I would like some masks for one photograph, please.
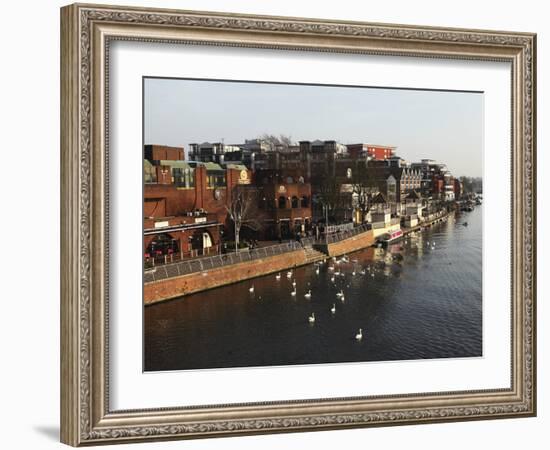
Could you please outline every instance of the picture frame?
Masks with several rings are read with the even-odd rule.
[[[75,4],[61,8],[61,441],[72,446],[319,430],[531,416],[536,415],[536,36],[530,33],[441,28],[205,12]],[[511,269],[510,325],[511,329],[510,386],[506,388],[442,392],[431,392],[299,400],[243,402],[228,404],[115,410],[111,408],[110,366],[109,289],[110,279],[109,198],[110,174],[109,70],[110,46],[114,41],[152,42],[160,44],[197,43],[224,48],[246,48],[365,55],[405,56],[426,59],[508,62],[511,67],[511,185]]]

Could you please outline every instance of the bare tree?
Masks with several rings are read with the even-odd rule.
[[[352,191],[356,196],[356,201],[355,205],[361,212],[362,219],[363,221],[371,206],[370,202],[372,195],[379,190],[366,164],[359,163],[355,167],[350,180],[352,187]]]
[[[335,219],[337,210],[343,205],[343,196],[341,190],[341,183],[337,181],[335,177],[326,175],[318,179],[314,180],[315,190],[315,202],[320,213],[322,209],[323,218],[328,226],[329,216],[331,216]]]
[[[245,226],[256,231],[260,230],[263,225],[263,215],[258,207],[258,196],[256,190],[248,187],[240,186],[236,186],[233,190],[230,203],[226,208],[229,216],[234,225],[235,243],[236,252],[238,251],[240,239],[240,233],[243,226]]]
[[[267,134],[264,134],[257,139],[262,140],[266,142],[271,146],[271,150],[275,150],[279,145],[285,149],[293,145],[291,136],[287,135],[279,135],[279,136]]]

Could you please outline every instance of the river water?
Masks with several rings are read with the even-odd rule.
[[[482,356],[482,207],[477,207],[473,212],[465,213],[410,236],[386,249],[369,248],[347,255],[350,261],[337,264],[330,260],[319,266],[310,265],[294,270],[290,280],[284,271],[278,282],[274,274],[157,304],[144,308],[144,370],[149,371],[278,365],[468,357]],[[361,327],[363,337],[360,341],[354,338]],[[343,302],[335,295],[341,290],[345,293]],[[296,281],[296,295],[292,296],[292,280]],[[314,312],[315,322],[311,323],[307,319]],[[310,290],[312,298],[306,298],[305,293]],[[248,292],[253,284],[254,292]]]

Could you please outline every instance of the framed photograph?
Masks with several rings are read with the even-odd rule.
[[[83,445],[533,416],[536,412],[536,153],[536,36],[531,33],[476,30],[76,4],[61,8],[61,130],[62,222],[61,441],[69,445]]]

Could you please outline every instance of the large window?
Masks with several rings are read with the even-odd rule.
[[[226,186],[226,180],[225,171],[207,171],[207,186],[211,188],[224,187]]]
[[[154,166],[146,160],[144,160],[144,183],[156,183],[157,181],[156,170],[155,166]]]
[[[195,176],[193,168],[185,168],[173,167],[172,170],[172,179],[174,184],[179,187],[191,188],[195,186]]]

